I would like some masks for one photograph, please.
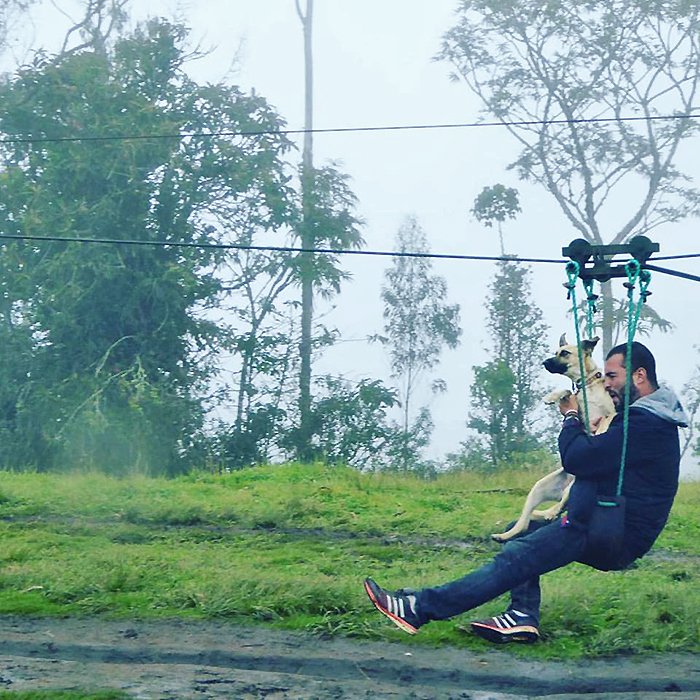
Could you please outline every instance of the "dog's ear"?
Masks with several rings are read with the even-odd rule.
[[[567,345],[566,339],[566,335],[564,332],[560,337],[559,343],[559,347],[563,347],[563,346]]]
[[[582,341],[582,347],[585,353],[590,355],[593,351],[599,340],[599,336],[596,336],[591,339]]]

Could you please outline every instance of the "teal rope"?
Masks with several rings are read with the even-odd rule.
[[[651,275],[647,270],[641,271],[638,260],[634,259],[625,264],[628,280],[625,285],[628,291],[628,306],[627,321],[628,325],[626,355],[626,371],[625,394],[623,414],[623,442],[617,490],[617,496],[621,495],[627,452],[629,425],[629,411],[630,407],[632,363],[631,359],[633,342],[641,312],[642,307],[650,293],[647,290],[651,280]],[[640,286],[640,295],[635,307],[633,298],[635,285],[639,280]]]
[[[578,352],[580,379],[580,390],[583,396],[585,425],[586,431],[590,434],[590,428],[588,404],[587,398],[585,376],[585,371],[580,333],[578,318],[578,313],[575,287],[580,268],[579,264],[575,261],[567,263],[566,270],[568,278],[568,282],[565,286],[569,291],[571,299],[575,325],[576,341]]]
[[[594,314],[596,310],[595,302],[599,296],[593,293],[593,289],[594,279],[583,280],[583,285],[587,295],[587,328],[588,338],[592,340],[594,337],[595,329]]]

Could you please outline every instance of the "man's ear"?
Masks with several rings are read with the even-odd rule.
[[[598,335],[589,340],[583,340],[581,344],[584,352],[589,355],[591,355],[593,351],[599,340]]]
[[[645,383],[648,379],[646,368],[640,367],[633,372],[633,380],[636,384]]]

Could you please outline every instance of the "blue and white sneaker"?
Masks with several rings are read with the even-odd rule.
[[[416,608],[416,596],[406,591],[399,591],[391,593],[382,588],[370,578],[364,580],[365,591],[376,608],[400,628],[410,634],[416,634],[421,624]]]
[[[478,621],[470,622],[471,630],[478,636],[495,643],[521,642],[526,643],[536,642],[541,636],[535,619],[524,613],[514,610],[509,610],[501,615]]]

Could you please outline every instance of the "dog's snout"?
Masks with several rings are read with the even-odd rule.
[[[544,361],[543,365],[546,370],[551,373],[557,373],[562,374],[566,372],[567,366],[565,363],[561,363],[556,357],[551,357]]]

